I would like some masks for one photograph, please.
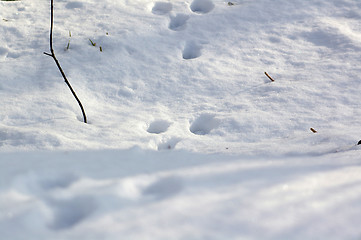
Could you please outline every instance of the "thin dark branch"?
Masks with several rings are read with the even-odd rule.
[[[53,4],[54,0],[51,0],[51,17],[50,36],[50,54],[45,52],[44,53],[44,54],[53,58],[65,82],[78,103],[81,109],[83,116],[84,123],[87,123],[87,120],[85,112],[83,106],[81,102],[77,96],[71,85],[68,80],[63,70],[60,65],[60,64],[55,55],[53,48],[53,32],[54,12],[54,8]]]
[[[263,73],[273,82],[276,81],[266,72]]]

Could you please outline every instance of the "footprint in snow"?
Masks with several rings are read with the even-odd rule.
[[[172,176],[168,177],[165,177],[160,179],[153,183],[144,190],[143,193],[145,195],[149,195],[153,196],[157,199],[164,199],[175,195],[182,191],[183,187],[183,183],[181,178],[180,178]]]
[[[68,2],[65,7],[68,9],[83,8],[83,6],[84,6],[82,2],[74,1],[72,2]]]
[[[5,60],[5,59],[8,54],[8,49],[3,47],[0,47],[0,60]]]
[[[187,60],[192,59],[193,59],[197,58],[201,56],[201,51],[202,47],[198,44],[192,41],[187,41],[189,42],[186,42],[183,52],[182,57]]]
[[[61,176],[49,178],[46,178],[39,181],[39,185],[40,185],[42,189],[47,190],[57,189],[62,188],[66,188],[68,187],[78,180],[78,178],[76,175],[72,174],[68,173],[70,174],[65,174]]]
[[[177,143],[181,141],[181,139],[175,137],[171,137],[173,138],[167,139],[158,144],[158,150],[169,150],[174,149]]]
[[[169,127],[171,124],[171,123],[165,120],[156,120],[151,123],[150,124],[147,130],[148,133],[160,134],[161,133],[166,132]]]
[[[189,16],[184,14],[178,14],[175,16],[171,16],[170,18],[169,29],[174,30],[172,31],[177,31],[184,30],[186,28],[186,24],[189,18]]]
[[[213,129],[217,128],[220,124],[220,120],[214,117],[216,116],[212,114],[201,114],[198,118],[194,120],[190,127],[190,131],[195,134],[198,135],[205,135],[210,133]]]
[[[190,6],[190,8],[193,12],[198,13],[204,14],[208,13],[213,10],[215,6],[213,2],[210,0],[194,0]]]
[[[63,230],[71,228],[83,221],[87,218],[94,212],[97,207],[97,203],[96,203],[95,199],[89,196],[78,196],[71,199],[63,200],[56,200],[52,199],[48,200],[48,204],[53,210],[54,217],[52,222],[49,224],[49,228],[53,230]]]
[[[153,7],[152,9],[152,13],[158,15],[164,15],[168,13],[172,10],[173,6],[171,3],[165,2],[156,2]]]

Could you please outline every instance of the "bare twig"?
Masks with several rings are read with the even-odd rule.
[[[69,38],[67,46],[65,49],[65,50],[69,50],[70,46],[71,32],[69,29]]]
[[[90,41],[92,46],[96,46],[96,43],[94,42],[90,39],[88,40]]]
[[[67,79],[67,78],[63,70],[60,65],[60,64],[55,55],[53,47],[53,32],[54,12],[54,8],[53,4],[54,0],[51,0],[51,17],[50,36],[50,52],[52,53],[48,53],[44,52],[44,54],[53,58],[65,82],[78,103],[81,109],[83,116],[84,123],[87,123],[87,120],[85,112],[81,102],[80,101],[72,87]]]
[[[276,81],[266,72],[263,73],[273,82]]]

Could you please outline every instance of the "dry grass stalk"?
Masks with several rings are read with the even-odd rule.
[[[276,81],[266,72],[263,73],[273,82]]]

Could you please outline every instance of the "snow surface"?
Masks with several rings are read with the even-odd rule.
[[[55,0],[54,47],[56,55],[85,108],[89,123],[84,125],[79,107],[64,82],[52,59],[42,53],[49,50],[50,1],[0,1],[0,239],[26,239],[239,239],[361,239],[361,202],[360,147],[355,144],[361,139],[361,125],[358,121],[361,114],[361,66],[361,2],[356,0],[239,0],[235,1],[205,0],[166,1],[132,0],[109,1],[81,0],[75,1]],[[263,72],[268,73],[275,81],[271,82]]]

